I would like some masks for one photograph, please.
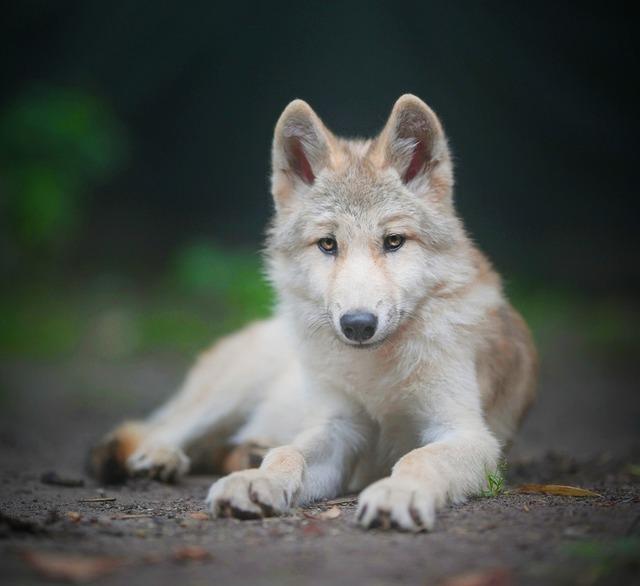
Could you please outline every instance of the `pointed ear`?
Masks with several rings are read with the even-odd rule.
[[[295,191],[313,185],[317,176],[323,168],[330,164],[331,144],[334,139],[310,106],[302,100],[294,100],[285,108],[276,125],[272,150],[272,192],[277,207],[286,206],[291,200]]]
[[[431,195],[438,199],[442,199],[451,195],[453,184],[452,167],[446,138],[441,124],[435,113],[421,100],[415,96],[407,94],[399,98],[394,106],[386,126],[374,145],[376,156],[383,166],[391,166],[395,168],[403,182],[409,189],[420,195]]]

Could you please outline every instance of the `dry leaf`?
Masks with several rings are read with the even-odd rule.
[[[509,586],[512,582],[510,573],[505,569],[499,567],[494,569],[482,570],[462,574],[446,579],[441,586]]]
[[[192,519],[206,521],[204,520],[209,520],[209,516],[207,513],[203,512],[191,512],[193,513],[189,513],[189,515]]]
[[[203,561],[211,558],[211,554],[203,548],[198,546],[184,546],[174,551],[174,559],[181,562],[196,561]]]
[[[93,556],[88,556],[47,552],[27,551],[22,554],[23,559],[44,578],[52,580],[65,581],[77,583],[88,582],[110,573],[122,565],[122,561],[114,558]]]
[[[68,511],[66,514],[67,519],[73,523],[77,523],[82,519],[82,515],[78,512],[74,511]]]
[[[601,497],[601,495],[595,492],[585,489],[571,486],[550,484],[525,484],[517,488],[518,492],[526,494],[543,494],[578,497]]]
[[[304,516],[310,519],[317,520],[330,520],[338,518],[341,514],[340,510],[337,506],[333,506],[333,507],[315,514],[313,513],[303,512]]]

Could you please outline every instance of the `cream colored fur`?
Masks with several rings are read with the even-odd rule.
[[[108,457],[122,460],[127,474],[145,474],[168,480],[188,472],[189,454],[226,443],[252,443],[273,447],[258,469],[236,471],[212,484],[207,501],[213,516],[256,517],[286,512],[291,506],[334,496],[348,490],[361,490],[357,520],[365,527],[382,526],[410,530],[431,529],[438,508],[479,492],[534,396],[536,355],[527,327],[505,299],[498,275],[466,235],[452,203],[452,168],[446,138],[436,115],[417,97],[406,95],[397,100],[385,129],[374,141],[344,141],[331,134],[305,101],[293,101],[275,126],[272,187],[276,211],[266,246],[269,274],[279,298],[273,319],[252,325],[218,343],[198,360],[180,392],[146,421],[122,426],[110,434],[92,457],[94,469],[100,470]],[[339,317],[352,310],[365,310],[378,315],[376,334],[363,345],[346,338]],[[385,251],[382,240],[392,233],[407,239],[399,250]],[[329,236],[337,241],[337,255],[321,252],[318,241]]]

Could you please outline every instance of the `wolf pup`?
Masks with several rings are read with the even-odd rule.
[[[234,471],[213,484],[206,499],[213,517],[255,518],[286,513],[292,507],[360,489],[357,519],[362,526],[418,531],[432,528],[437,509],[480,492],[535,396],[536,352],[526,324],[506,300],[497,273],[465,233],[452,201],[452,162],[442,126],[434,112],[416,96],[404,95],[397,101],[381,134],[373,140],[343,140],[331,134],[308,104],[298,99],[288,105],[276,125],[272,153],[272,193],[276,209],[266,243],[267,270],[279,300],[274,316],[224,339],[200,357],[178,394],[145,421],[125,423],[108,435],[90,456],[93,472],[104,480],[140,474],[168,481],[186,474],[195,455],[213,458],[223,445],[239,446],[226,463]],[[246,446],[270,447],[258,468],[238,470],[251,464],[237,454]]]

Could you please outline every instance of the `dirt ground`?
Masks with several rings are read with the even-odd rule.
[[[507,490],[497,497],[480,497],[441,512],[434,532],[418,535],[360,530],[354,523],[355,503],[325,504],[278,519],[259,521],[207,520],[202,502],[213,477],[193,476],[175,487],[139,480],[120,487],[101,487],[83,475],[86,447],[122,417],[140,415],[168,395],[179,382],[187,365],[183,360],[164,355],[120,362],[95,362],[79,354],[70,362],[6,361],[0,363],[2,391],[0,409],[0,576],[3,584],[38,584],[44,580],[81,582],[95,580],[104,585],[134,584],[365,584],[369,585],[406,584],[493,585],[516,584],[640,584],[640,397],[636,362],[592,354],[578,340],[556,339],[545,346],[539,400],[508,457]],[[579,497],[520,494],[515,489],[522,483],[561,483],[595,490],[600,497]],[[68,487],[42,483],[41,476],[49,471],[84,482],[84,486]],[[329,508],[333,517],[328,519],[319,513]]]

